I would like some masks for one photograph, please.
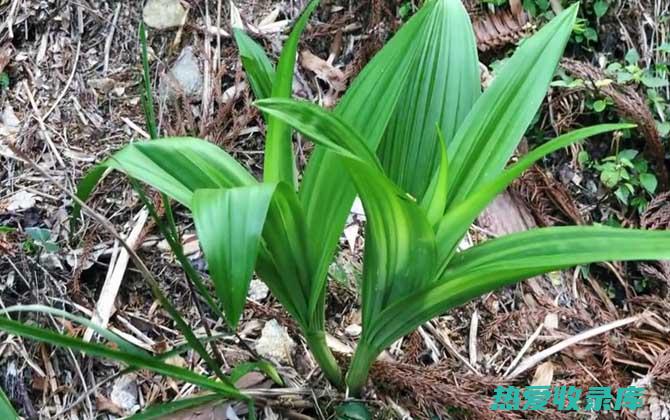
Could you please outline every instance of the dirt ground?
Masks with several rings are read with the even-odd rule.
[[[147,138],[141,102],[142,74],[138,29],[143,13],[140,3],[108,0],[0,0],[0,71],[8,75],[8,84],[0,90],[0,224],[12,231],[0,231],[0,306],[42,303],[90,318],[114,265],[115,238],[89,217],[73,229],[68,218],[73,201],[63,190],[73,191],[88,169],[131,141]],[[646,387],[644,409],[616,415],[627,418],[670,419],[670,265],[594,264],[588,272],[576,269],[537,278],[488,295],[432,321],[394,345],[375,366],[365,399],[379,418],[432,418],[523,418],[527,413],[489,411],[496,385],[550,385]],[[252,101],[230,32],[230,2],[187,0],[188,16],[177,28],[148,30],[153,87],[161,135],[203,137],[227,150],[253,172],[261,174],[264,124]],[[145,372],[121,376],[122,365],[0,334],[0,384],[24,418],[115,419],[155,403],[195,395],[197,388]],[[351,80],[401,22],[397,10],[406,2],[329,0],[319,8],[302,38],[294,95],[332,107]],[[229,335],[222,343],[223,356],[230,366],[254,358],[254,347],[266,322],[276,319],[298,345],[279,370],[287,384],[280,388],[260,375],[249,375],[246,386],[267,390],[268,404],[260,410],[262,418],[334,418],[333,407],[344,399],[321,376],[291,320],[271,296],[261,290],[248,303],[237,337]],[[530,172],[484,214],[465,239],[472,243],[513,230],[535,226],[600,221],[608,211],[562,179],[566,167],[574,169],[574,155],[567,152]],[[204,328],[183,273],[154,225],[142,218],[142,203],[123,177],[113,173],[105,178],[88,203],[126,235],[135,230],[137,250],[194,328]],[[121,291],[107,303],[114,303],[109,327],[145,350],[160,353],[181,343],[181,337],[167,314],[154,299],[132,263],[125,269]],[[354,343],[360,318],[355,285],[361,268],[361,215],[352,217],[329,285],[328,329],[344,363]],[[253,28],[253,35],[275,59],[291,21],[298,15],[304,1],[236,1],[242,20]],[[484,68],[531,28],[511,18],[507,7],[495,32],[483,23],[478,35]],[[580,124],[579,104],[589,93],[578,89],[568,97],[549,97],[541,114],[550,130],[562,131]],[[632,18],[653,19],[657,3],[631,2],[620,7],[617,45],[629,43],[644,52],[644,43],[628,25]],[[193,54],[204,85],[196,94],[170,94],[171,70],[186,54]],[[622,215],[623,224],[666,229],[670,224],[667,195],[659,194],[641,217]],[[187,210],[175,207],[186,253],[198,269],[206,267]],[[72,335],[83,335],[85,328],[53,316],[23,314],[20,318]],[[245,407],[233,404],[183,418],[236,418],[245,414]],[[634,94],[623,91],[619,113],[638,109],[633,118],[644,122],[648,114],[639,111]],[[638,141],[653,153],[658,134],[640,133]],[[591,71],[581,56],[578,64],[564,63],[567,72]],[[311,146],[297,141],[299,164],[303,166]],[[10,147],[10,143],[44,171],[22,162]],[[549,410],[541,416],[553,418],[583,417]],[[481,22],[489,14],[470,4],[473,17]],[[633,282],[643,277],[652,283],[641,293]],[[194,357],[180,360],[195,369],[202,362]],[[212,321],[211,328],[223,332],[223,326]],[[131,393],[129,404],[122,393]],[[662,152],[658,172],[664,165]]]

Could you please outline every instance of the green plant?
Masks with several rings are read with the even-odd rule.
[[[580,152],[579,161],[584,166],[593,168],[599,172],[602,184],[610,189],[621,203],[626,206],[631,206],[641,213],[645,210],[648,203],[648,197],[655,193],[658,183],[656,176],[650,172],[649,164],[636,149],[625,149],[612,156],[609,156],[599,161],[592,161],[585,151]]]
[[[460,0],[434,0],[426,2],[362,71],[333,112],[290,99],[298,38],[317,2],[312,1],[295,25],[275,68],[260,47],[241,30],[234,30],[247,76],[267,124],[264,177],[260,183],[226,152],[207,141],[191,138],[171,138],[130,144],[94,169],[79,185],[78,196],[85,200],[107,168],[118,170],[155,188],[191,210],[218,300],[202,296],[216,314],[222,308],[229,326],[234,329],[240,319],[251,275],[255,271],[301,328],[309,348],[330,382],[354,395],[360,394],[372,363],[384,348],[430,319],[483,294],[535,275],[595,261],[670,258],[670,233],[595,227],[568,227],[539,229],[491,240],[462,252],[457,246],[476,216],[522,172],[543,156],[591,136],[633,127],[628,124],[608,124],[580,129],[547,142],[506,169],[509,160],[541,104],[574,25],[578,6],[571,6],[518,48],[485,92],[481,93],[474,33]],[[345,376],[325,342],[325,311],[327,274],[355,194],[361,197],[367,217],[364,263],[361,285],[362,335]],[[292,144],[293,128],[318,145],[298,185]],[[160,372],[201,385],[230,398],[245,398],[224,378],[214,390],[210,378],[156,368]],[[0,318],[0,329],[63,345],[74,345],[39,329]],[[80,348],[92,354],[111,355],[90,344]],[[123,358],[133,366],[146,362]]]

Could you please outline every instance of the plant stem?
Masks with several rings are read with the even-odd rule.
[[[308,345],[314,358],[328,380],[339,389],[344,389],[344,382],[341,371],[337,361],[333,355],[329,347],[327,346],[325,333],[322,329],[321,331],[305,331],[305,337]]]
[[[369,345],[363,341],[358,343],[346,377],[346,383],[350,397],[359,397],[364,386],[366,385],[370,369],[378,353],[372,349],[371,349]]]

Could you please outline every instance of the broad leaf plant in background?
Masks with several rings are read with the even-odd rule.
[[[160,191],[166,196],[191,210],[216,296],[209,296],[201,283],[197,289],[214,314],[222,314],[232,330],[240,320],[252,274],[256,273],[299,326],[314,357],[330,383],[354,396],[361,394],[373,361],[386,347],[434,317],[488,292],[539,274],[597,261],[670,259],[670,233],[592,226],[543,228],[505,236],[460,251],[459,243],[478,214],[521,173],[544,156],[588,137],[634,128],[628,124],[605,124],[580,129],[550,140],[508,166],[519,142],[539,108],[575,23],[578,5],[570,7],[521,44],[484,93],[480,89],[479,66],[472,26],[460,0],[430,0],[411,18],[361,72],[332,112],[290,97],[299,37],[318,3],[312,0],[295,24],[275,67],[260,46],[239,28],[234,33],[248,79],[267,124],[263,180],[259,181],[223,150],[207,141],[193,138],[170,138],[132,143],[92,170],[79,186],[78,196],[85,200],[107,169],[115,169]],[[325,311],[327,274],[355,196],[359,195],[367,215],[363,276],[360,293],[363,331],[347,372],[343,372],[325,341]],[[98,327],[101,336],[117,344],[116,350],[0,317],[1,330],[111,358],[199,385],[220,398],[251,399],[234,387],[232,377],[220,375],[218,380],[166,364]],[[298,183],[292,140],[294,130],[317,145]],[[220,369],[193,335],[187,344],[206,358],[214,375]],[[176,240],[169,227],[163,232]]]

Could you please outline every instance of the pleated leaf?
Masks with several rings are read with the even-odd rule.
[[[472,192],[465,200],[451,208],[441,219],[437,228],[438,258],[444,268],[449,261],[449,256],[453,255],[456,247],[474,220],[498,194],[502,193],[512,182],[535,163],[549,154],[566,147],[574,143],[599,134],[634,127],[630,124],[603,124],[572,131],[556,138],[531,151],[493,180]]]
[[[442,219],[447,201],[449,185],[449,163],[446,146],[446,142],[439,128],[437,130],[437,140],[440,156],[440,163],[436,173],[434,174],[430,183],[424,195],[421,199],[421,206],[425,211],[429,222],[434,226]]]
[[[233,329],[237,326],[244,307],[249,286],[259,251],[261,236],[266,219],[269,206],[277,184],[258,184],[250,186],[225,189],[200,189],[195,191],[192,201],[193,216],[199,241],[207,261],[209,271],[219,299],[222,304],[228,325]]]
[[[456,255],[448,269],[435,284],[409,295],[385,311],[379,318],[385,320],[377,324],[371,340],[382,349],[428,320],[470,300],[500,288],[537,275],[578,265],[602,261],[617,261],[670,259],[670,231],[650,231],[604,227],[581,227],[561,227],[538,229],[510,235],[488,241]]]
[[[449,195],[449,206],[465,199],[471,191],[497,176],[504,168],[539,108],[546,93],[556,68],[572,31],[578,8],[577,2],[547,24],[537,33],[522,43],[490,85],[476,102],[449,145],[448,151],[452,161],[450,169],[450,178],[452,185]]]
[[[281,119],[306,136],[340,155],[361,199],[366,212],[367,228],[362,289],[363,329],[369,328],[375,321],[378,314],[389,304],[426,284],[432,277],[435,266],[435,237],[422,209],[384,174],[375,157],[359,134],[339,118],[318,107],[304,102],[276,99],[269,99],[256,103],[262,110]]]
[[[437,169],[440,158],[440,146],[435,141],[437,134],[436,127],[440,128],[448,145],[480,94],[480,78],[475,36],[470,20],[461,0],[435,0],[436,4],[423,29],[428,35],[418,40],[413,47],[419,50],[420,57],[413,65],[412,74],[402,94],[378,151],[388,176],[407,192],[418,199],[422,199],[433,174]]]
[[[282,181],[292,186],[296,186],[296,170],[294,160],[292,140],[292,132],[287,124],[274,118],[268,118],[265,149],[264,174],[264,182],[277,182]],[[299,39],[312,13],[318,4],[318,0],[311,0],[297,21],[291,33],[282,50],[278,63],[274,81],[272,85],[271,96],[279,98],[287,98],[291,97],[293,85],[294,70]]]
[[[116,169],[157,189],[190,208],[193,193],[196,189],[213,188],[227,188],[253,184],[257,181],[233,158],[223,150],[215,145],[204,140],[194,138],[180,137],[133,143],[118,151],[110,158],[90,171],[79,184],[76,196],[85,201],[108,168]],[[78,208],[72,212],[78,214]]]
[[[376,150],[379,143],[410,74],[413,64],[419,55],[415,45],[426,36],[424,24],[435,8],[435,2],[428,2],[409,20],[359,74],[335,109],[335,113],[358,132],[372,151]],[[316,252],[314,256],[316,272],[314,281],[316,289],[323,290],[328,269],[348,214],[356,194],[355,188],[351,181],[341,175],[346,172],[337,154],[324,147],[316,147],[305,170],[300,191],[300,198],[305,210],[310,239]]]

